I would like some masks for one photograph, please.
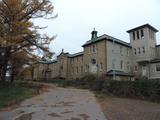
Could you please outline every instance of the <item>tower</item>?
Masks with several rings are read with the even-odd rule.
[[[156,32],[158,32],[158,30],[149,24],[144,24],[144,25],[131,29],[127,31],[129,33],[130,39],[130,43],[132,47],[132,58],[133,62],[134,72],[136,72],[138,76],[143,76],[147,77],[147,73],[149,76],[149,64],[150,60],[154,59],[155,58],[156,40]]]

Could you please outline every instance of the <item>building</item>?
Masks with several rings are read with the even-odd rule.
[[[139,78],[158,79],[160,78],[160,45],[157,45],[156,40],[156,33],[159,30],[148,24],[147,24],[131,29],[127,31],[130,37],[130,43],[128,43],[113,37],[105,34],[97,37],[97,31],[93,30],[91,33],[91,40],[87,41],[83,46],[83,51],[75,54],[70,54],[63,51],[61,53],[57,58],[57,60],[49,62],[40,62],[35,65],[34,79],[42,79],[46,78],[50,79],[54,78],[75,79],[80,78],[86,75],[93,74],[97,75],[98,77],[103,76],[109,79],[124,80],[130,80],[134,78],[137,79]]]

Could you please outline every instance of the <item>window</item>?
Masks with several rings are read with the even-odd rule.
[[[154,40],[154,33],[150,28],[149,33],[149,35],[152,40]]]
[[[131,63],[127,62],[127,70],[130,71],[130,64]]]
[[[91,52],[91,46],[89,46],[89,55]]]
[[[138,71],[138,69],[137,65],[135,65],[134,70],[134,71]]]
[[[137,39],[139,39],[139,31],[135,32],[137,33]]]
[[[97,52],[96,51],[96,45],[93,45],[93,53]]]
[[[76,69],[77,69],[77,74],[79,71],[78,70],[78,66]]]
[[[81,66],[81,73],[83,73],[83,66]]]
[[[156,71],[159,72],[160,72],[160,64],[156,64]]]
[[[144,33],[142,28],[141,31],[141,37],[144,38]]]
[[[115,64],[116,60],[114,58],[112,61],[112,68],[115,69]]]
[[[135,32],[133,32],[133,40],[135,40]]]
[[[104,69],[103,68],[103,63],[101,61],[100,66],[100,70]]]
[[[139,46],[138,51],[138,53],[141,54],[141,50]]]
[[[122,46],[120,46],[120,53],[122,56]]]
[[[129,49],[127,47],[127,56],[129,56],[130,52],[129,54]]]
[[[134,48],[134,53],[136,56],[136,48]]]
[[[88,65],[86,64],[85,69],[85,71],[86,73],[88,69]]]
[[[83,57],[81,57],[81,61],[83,62]]]
[[[91,63],[94,64],[96,64],[96,60],[95,59],[91,59]]]
[[[145,53],[145,47],[143,45],[142,49],[142,52]]]
[[[123,61],[121,59],[120,64],[120,69],[123,69]]]

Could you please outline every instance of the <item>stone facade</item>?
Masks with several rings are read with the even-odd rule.
[[[49,62],[40,62],[35,65],[34,74],[34,79],[51,79],[55,78],[70,79],[77,79],[87,75],[92,74],[96,75],[99,77],[104,76],[110,79],[118,79],[116,80],[126,79],[130,80],[134,78],[142,78],[142,77],[150,79],[156,79],[160,78],[160,45],[156,45],[156,33],[158,30],[148,24],[143,25],[127,31],[130,37],[130,43],[128,43],[113,37],[105,34],[101,36],[97,36],[97,31],[92,31],[91,36],[91,40],[87,41],[82,47],[84,48],[83,52],[73,54],[65,53],[63,50],[57,58],[57,60]]]

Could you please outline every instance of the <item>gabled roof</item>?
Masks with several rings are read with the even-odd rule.
[[[104,35],[97,37],[98,38],[94,40],[90,40],[85,43],[82,47],[88,46],[89,45],[93,43],[100,42],[98,41],[106,40],[117,43],[118,44],[124,45],[125,46],[130,47],[132,46],[128,43],[119,39],[113,37],[105,34]]]
[[[67,54],[69,55],[67,56],[71,58],[83,55],[83,52],[77,52],[79,53],[71,54]]]
[[[145,24],[140,26],[139,26],[135,28],[131,29],[127,31],[129,33],[138,29],[140,29],[146,27],[150,28],[151,29],[156,32],[158,32],[158,30],[149,24]]]

